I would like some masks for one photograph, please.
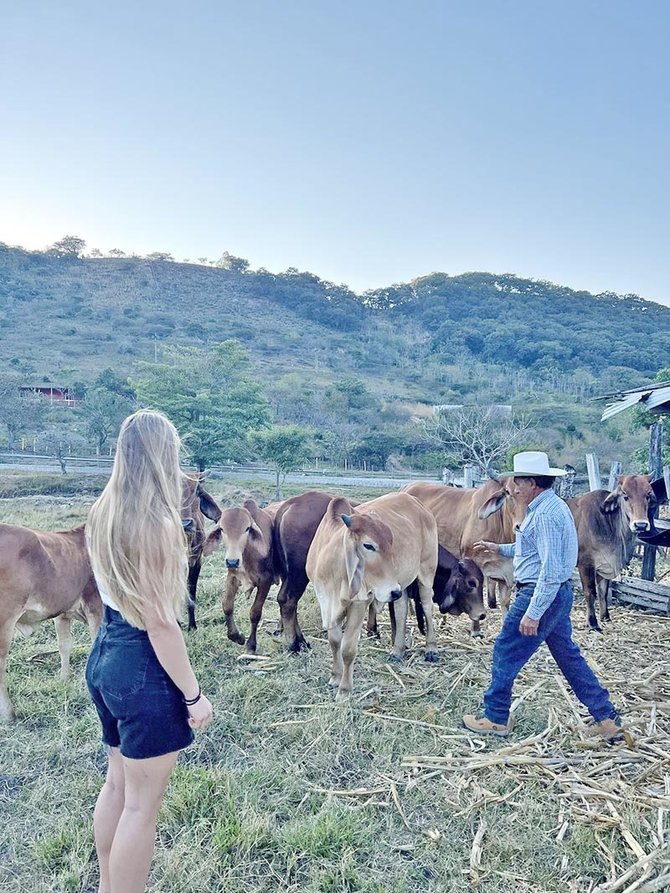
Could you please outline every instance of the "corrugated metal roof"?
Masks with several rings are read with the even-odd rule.
[[[619,398],[607,404],[601,418],[602,422],[626,409],[637,404],[641,404],[648,410],[658,412],[670,412],[670,381],[655,384],[605,395],[594,399],[606,399],[614,397]]]

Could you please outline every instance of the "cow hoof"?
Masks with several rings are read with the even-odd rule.
[[[390,663],[399,664],[403,662],[403,656],[393,653],[388,655],[387,662]]]
[[[344,703],[350,700],[351,696],[351,692],[343,692],[338,690],[335,696],[335,703]]]
[[[339,688],[341,680],[333,677],[331,677],[328,681],[328,686],[331,688]]]
[[[596,623],[590,623],[590,631],[593,632],[601,633],[601,635],[603,631],[601,627]]]
[[[472,630],[471,633],[471,638],[479,639],[483,639],[484,637],[484,633],[480,630]]]
[[[303,638],[301,639],[297,639],[290,643],[287,647],[287,651],[292,654],[297,655],[304,651],[308,651],[311,650],[311,645]]]
[[[251,644],[247,641],[245,648],[245,653],[252,655],[256,655],[257,646],[255,642]]]
[[[197,630],[197,623],[193,622],[192,625],[190,622],[187,628],[187,632],[191,632]]]
[[[368,629],[367,632],[367,637],[370,638],[380,639],[380,634],[378,630],[376,629]]]
[[[609,614],[607,614],[601,618],[601,622],[607,622],[607,623],[611,622],[611,618]]]
[[[240,632],[236,633],[227,635],[229,639],[239,645],[244,645],[246,640],[244,636]]]
[[[431,663],[435,663],[439,662],[439,656],[437,652],[433,651],[425,651],[425,661]]]

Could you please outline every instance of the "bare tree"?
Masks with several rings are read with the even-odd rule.
[[[445,459],[460,462],[469,462],[477,466],[483,474],[505,456],[510,448],[519,442],[523,434],[533,428],[534,424],[524,416],[515,416],[510,407],[494,406],[459,407],[438,409],[431,418],[422,420],[426,436],[432,442],[441,446],[445,452]]]

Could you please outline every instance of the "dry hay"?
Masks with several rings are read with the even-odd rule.
[[[491,648],[500,623],[499,612],[490,613],[484,640],[471,640],[467,623],[448,621],[439,636],[443,660],[438,668],[422,662],[422,639],[414,632],[406,664],[382,667],[387,678],[370,689],[365,656],[381,647],[363,642],[355,676],[354,701],[368,717],[431,729],[437,746],[429,753],[407,754],[401,761],[402,776],[372,779],[369,787],[318,788],[333,797],[357,797],[395,807],[407,828],[411,828],[401,802],[403,792],[429,781],[443,783],[443,801],[459,816],[468,817],[476,830],[472,839],[468,882],[475,888],[493,873],[525,890],[523,877],[493,867],[481,869],[487,838],[486,808],[503,803],[523,810],[528,788],[540,789],[550,805],[560,804],[553,838],[560,843],[579,824],[590,826],[610,868],[605,882],[565,877],[564,889],[576,893],[646,893],[670,889],[670,675],[669,671],[670,619],[616,606],[603,635],[587,631],[584,604],[579,600],[574,609],[575,636],[587,659],[622,714],[626,730],[625,742],[611,745],[592,734],[585,711],[571,693],[546,648],[542,648],[517,679],[511,719],[532,714],[546,717],[546,726],[528,736],[516,729],[508,739],[493,739],[472,734],[458,725],[458,716],[447,726],[440,711],[421,720],[406,718],[404,706],[430,696],[445,706],[451,695],[464,690],[479,701],[489,680]],[[254,670],[279,668],[277,657],[254,661]],[[437,842],[441,835],[439,828],[423,828],[422,833]],[[623,846],[615,853],[608,844],[614,831]],[[294,705],[311,712],[317,704]]]

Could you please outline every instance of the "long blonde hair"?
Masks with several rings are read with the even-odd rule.
[[[125,619],[134,626],[144,628],[144,615],[149,607],[165,620],[180,617],[186,600],[186,542],[180,515],[183,476],[179,466],[180,437],[172,423],[160,412],[142,409],[127,417],[121,425],[111,477],[99,498],[90,510],[86,526],[93,569],[100,583],[118,606]]]

